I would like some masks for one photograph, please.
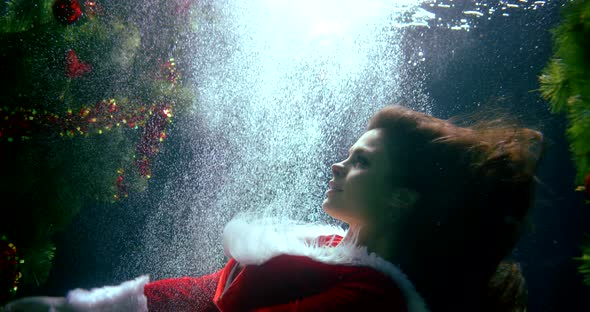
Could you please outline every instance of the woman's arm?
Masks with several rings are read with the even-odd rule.
[[[106,286],[89,290],[81,289],[77,289],[70,291],[66,297],[28,297],[19,299],[9,303],[4,308],[4,312],[13,311],[43,311],[66,312],[80,312],[84,311],[93,312],[110,312],[127,311],[132,312],[136,311],[141,312],[147,311],[147,301],[144,292],[144,287],[149,280],[148,276],[142,276],[133,280],[125,282],[116,286]]]
[[[81,312],[104,312],[165,311],[217,311],[213,302],[213,298],[218,280],[222,270],[215,273],[199,277],[188,277],[165,279],[148,283],[148,276],[143,276],[116,286],[106,286],[89,290],[77,289],[70,291],[66,297],[28,297],[16,300],[7,304],[3,309],[0,306],[0,311],[5,312],[27,311]]]
[[[54,297],[36,296],[34,297],[27,297],[12,301],[3,307],[0,307],[0,312],[16,312],[25,311],[36,312],[59,311],[63,312],[67,311],[67,302],[65,297]]]
[[[223,270],[211,274],[199,277],[187,277],[167,279],[157,281],[146,284],[144,292],[147,298],[149,311],[218,311],[215,306],[213,300],[217,284]]]

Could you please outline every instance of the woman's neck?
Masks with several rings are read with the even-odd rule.
[[[370,253],[374,253],[384,259],[393,263],[396,257],[395,254],[397,241],[391,228],[387,229],[379,230],[377,228],[358,224],[349,224],[349,229],[343,240],[344,243],[349,243],[367,247],[367,251]]]

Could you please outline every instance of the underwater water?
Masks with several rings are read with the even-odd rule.
[[[416,9],[415,2],[392,4],[381,1],[363,4],[353,1],[278,3],[269,0],[247,3],[213,3],[209,6],[195,8],[220,12],[214,25],[199,26],[185,43],[193,54],[191,77],[198,95],[190,123],[199,126],[183,125],[187,147],[194,155],[186,166],[173,166],[175,177],[166,183],[164,195],[153,203],[157,208],[146,219],[145,227],[151,229],[142,234],[142,253],[160,252],[171,245],[164,238],[172,228],[174,244],[179,252],[165,259],[144,259],[161,275],[180,275],[186,268],[185,263],[199,263],[189,270],[196,272],[212,271],[223,263],[224,257],[218,238],[223,227],[237,211],[256,210],[265,214],[299,220],[332,222],[320,208],[331,173],[329,167],[361,134],[370,116],[377,110],[401,97],[401,85],[411,88],[417,108],[426,111],[430,109],[425,94],[421,94],[420,80],[406,77],[400,44],[390,44],[403,38],[403,28],[415,23],[425,23],[427,17],[416,12],[411,15],[413,23],[397,21],[401,15]],[[127,272],[127,267],[123,266],[116,270]]]
[[[528,125],[542,131],[552,144],[539,171],[539,187],[530,230],[514,252],[514,258],[519,261],[529,284],[530,311],[578,311],[588,290],[582,283],[572,257],[577,256],[579,244],[590,218],[573,186],[574,171],[567,152],[563,117],[551,115],[536,91],[537,77],[552,53],[550,29],[559,22],[559,10],[565,1],[298,1],[186,1],[189,14],[183,27],[175,32],[161,31],[167,20],[180,17],[158,15],[148,3],[113,4],[112,8],[131,9],[141,32],[156,46],[160,36],[178,36],[173,55],[181,64],[185,82],[195,93],[195,101],[188,111],[177,114],[152,171],[149,188],[112,207],[88,203],[64,233],[56,235],[57,253],[49,281],[37,293],[61,295],[67,290],[77,287],[89,288],[124,281],[146,273],[154,280],[170,277],[205,274],[221,268],[225,260],[221,243],[222,227],[239,211],[256,210],[269,215],[305,221],[319,221],[338,224],[324,214],[320,206],[331,175],[330,165],[346,157],[346,151],[362,133],[370,116],[386,104],[397,103],[443,118],[475,111],[481,107],[498,107],[512,112]]]

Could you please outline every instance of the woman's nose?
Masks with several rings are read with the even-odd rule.
[[[342,163],[336,163],[331,166],[331,167],[333,174],[335,177],[339,177],[343,175],[344,171],[344,165],[343,167]]]

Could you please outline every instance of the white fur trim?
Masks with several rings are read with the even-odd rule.
[[[69,292],[67,296],[68,307],[76,311],[107,312],[129,311],[138,312],[143,312],[148,311],[147,306],[147,299],[144,293],[144,286],[149,280],[149,276],[145,275],[132,280],[127,281],[117,286],[106,286],[99,288],[94,288],[89,291],[84,289],[76,289]]]
[[[335,256],[331,249],[317,245],[317,236],[331,234],[345,235],[345,231],[336,227],[325,225],[316,225],[296,223],[289,220],[280,221],[270,218],[252,220],[239,217],[233,219],[225,226],[223,236],[223,245],[226,254],[243,264],[260,264],[275,256],[282,254],[301,255],[328,260]]]
[[[268,218],[257,219],[237,217],[232,220],[224,227],[223,242],[225,253],[243,265],[252,264],[259,265],[276,256],[283,254],[302,256],[306,256],[314,260],[325,263],[333,264],[370,267],[387,275],[399,286],[407,301],[409,312],[427,312],[428,310],[423,299],[405,275],[398,267],[373,253],[369,254],[366,247],[342,241],[338,246],[334,247],[319,245],[317,239],[321,235],[332,235],[336,234],[344,237],[347,233],[343,229],[327,225],[305,224]]]

